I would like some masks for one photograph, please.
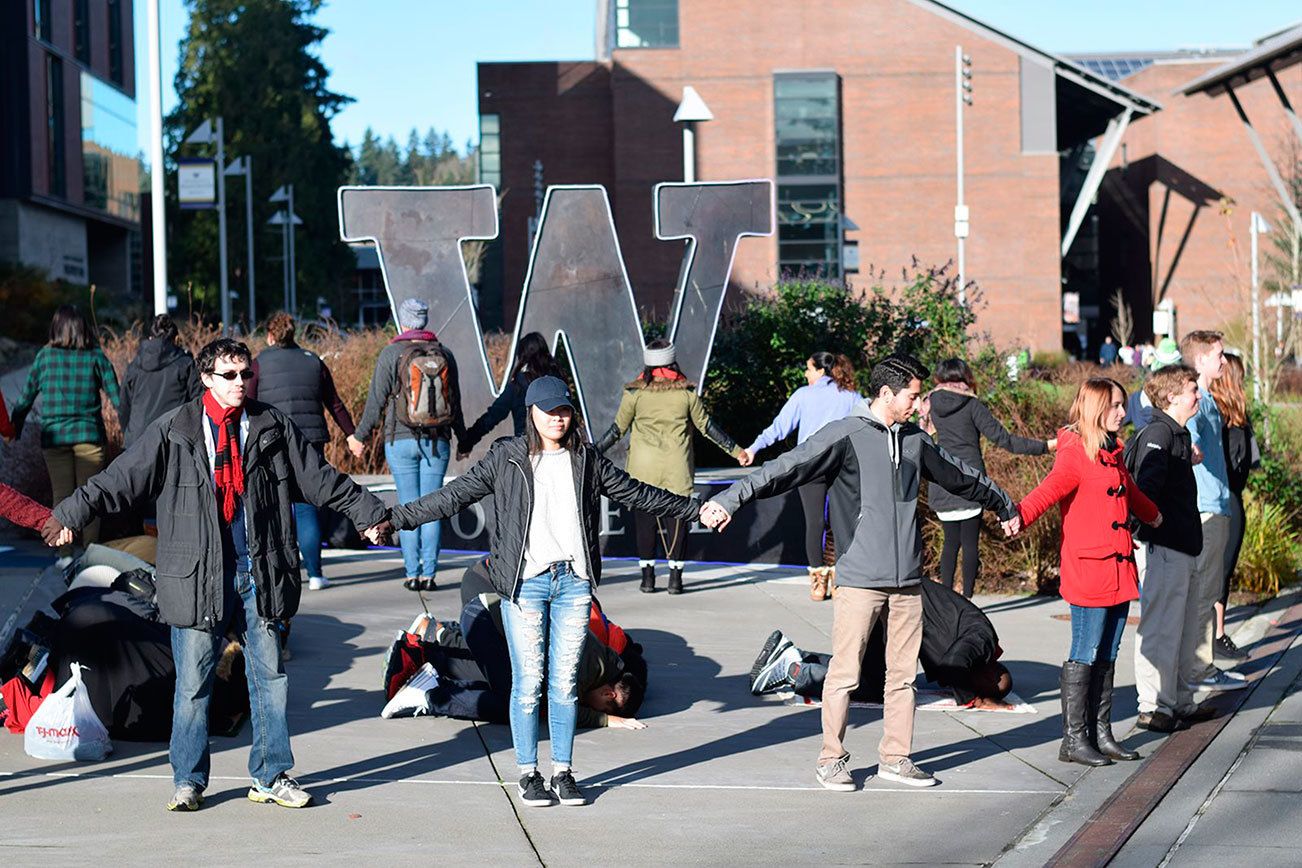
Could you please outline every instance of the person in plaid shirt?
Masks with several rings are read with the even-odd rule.
[[[118,383],[114,370],[80,311],[72,305],[63,305],[56,310],[51,322],[48,344],[36,354],[23,393],[11,412],[15,437],[21,436],[25,421],[37,397],[41,396],[41,440],[55,503],[61,502],[104,466],[106,436],[100,394],[102,389],[116,409],[120,404]],[[96,520],[82,530],[83,544],[97,541],[99,524]]]

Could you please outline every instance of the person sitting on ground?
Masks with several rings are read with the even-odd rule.
[[[974,603],[939,582],[925,581],[921,583],[923,626],[919,659],[928,680],[951,690],[958,706],[984,710],[1003,710],[1011,707],[1004,699],[1013,688],[1011,673],[998,660],[1002,653],[997,632],[987,616]],[[755,696],[787,689],[804,698],[820,700],[831,656],[799,649],[779,630],[771,634],[751,671],[751,691]],[[850,694],[853,702],[883,703],[886,666],[885,629],[880,621],[875,624],[864,652],[859,686]]]
[[[511,663],[501,611],[501,598],[492,589],[486,562],[481,561],[468,570],[462,581],[463,588],[475,589],[464,603],[459,622],[440,622],[422,614],[409,630],[398,636],[386,657],[385,690],[389,701],[380,715],[385,718],[432,715],[499,724],[509,723]],[[635,718],[645,694],[645,663],[641,661],[641,647],[605,617],[594,597],[589,628],[579,659],[577,685],[578,702],[577,725],[582,728],[608,727],[641,729],[646,727]]]

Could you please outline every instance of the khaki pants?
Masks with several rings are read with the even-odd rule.
[[[885,618],[886,638],[886,678],[884,688],[883,734],[879,747],[879,758],[882,763],[893,763],[910,756],[914,719],[914,685],[922,636],[922,604],[920,586],[885,591],[838,586],[834,601],[833,651],[822,694],[822,717],[823,743],[818,764],[832,762],[848,754],[843,745],[847,724],[851,693],[859,686],[862,658],[868,639],[879,616]]]
[[[1186,686],[1193,673],[1181,664],[1191,658],[1198,636],[1185,628],[1198,611],[1196,594],[1190,593],[1195,557],[1150,543],[1141,543],[1136,553],[1141,582],[1141,609],[1135,644],[1135,673],[1139,712],[1161,711],[1169,715],[1192,710],[1192,693]]]
[[[104,448],[102,444],[80,443],[75,445],[44,448],[43,452],[52,488],[54,507],[104,467]],[[80,535],[83,546],[97,541],[100,523],[97,518],[81,529]]]
[[[1190,593],[1197,596],[1196,606],[1186,627],[1197,639],[1190,651],[1190,660],[1182,662],[1182,667],[1193,673],[1190,681],[1200,681],[1213,673],[1214,667],[1214,637],[1215,621],[1214,604],[1220,600],[1224,577],[1224,551],[1229,541],[1230,517],[1212,513],[1201,513],[1203,548],[1195,561]]]

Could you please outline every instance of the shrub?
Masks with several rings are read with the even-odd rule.
[[[1245,498],[1245,534],[1237,570],[1237,587],[1242,590],[1258,593],[1277,594],[1281,587],[1297,580],[1302,550],[1302,536],[1296,528],[1296,516],[1288,513],[1283,505],[1250,493]]]

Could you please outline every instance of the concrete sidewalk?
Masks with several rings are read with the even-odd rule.
[[[248,736],[214,740],[213,781],[201,813],[175,816],[162,810],[171,788],[165,745],[118,743],[113,758],[101,764],[58,764],[29,759],[16,735],[0,735],[0,836],[16,863],[158,862],[193,853],[202,862],[329,863],[394,857],[455,864],[871,863],[988,864],[1004,854],[1044,852],[1030,845],[1042,819],[1063,803],[1096,804],[1145,765],[1131,762],[1095,770],[1060,763],[1057,672],[1069,641],[1064,602],[1042,598],[980,598],[998,629],[1017,690],[1036,714],[919,711],[913,757],[943,782],[931,790],[914,790],[873,779],[853,795],[825,792],[812,778],[820,737],[818,710],[750,696],[746,675],[766,635],[777,626],[810,651],[830,648],[831,604],[809,602],[804,575],[784,568],[688,565],[686,595],[638,594],[635,562],[608,561],[600,594],[609,614],[645,646],[652,682],[641,715],[649,729],[581,731],[575,747],[576,774],[595,802],[587,808],[523,809],[514,796],[515,769],[508,728],[432,718],[381,721],[380,665],[386,644],[421,610],[419,600],[399,586],[400,560],[396,553],[327,553],[326,570],[336,585],[305,596],[292,638],[290,719],[299,779],[315,794],[318,806],[298,813],[246,801]],[[874,773],[881,712],[855,708],[848,740],[857,780]],[[8,565],[15,553],[0,554],[0,616],[17,598],[10,589],[27,581],[26,609],[59,589],[30,586],[35,564]],[[426,595],[436,616],[454,617],[458,610],[457,580],[472,556],[447,556],[438,591]],[[1135,713],[1131,666],[1118,669],[1118,731],[1127,731]],[[1121,660],[1130,660],[1133,629],[1127,632]],[[47,557],[32,546],[21,557]],[[1129,743],[1156,741],[1146,733]]]

